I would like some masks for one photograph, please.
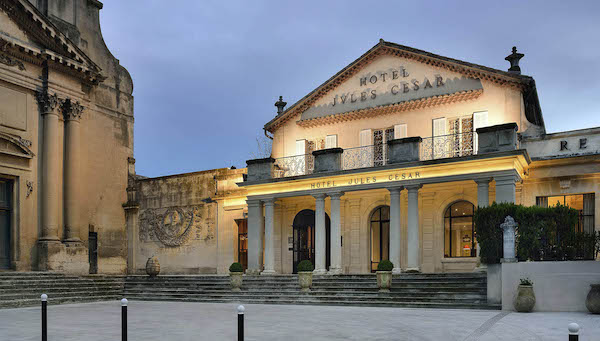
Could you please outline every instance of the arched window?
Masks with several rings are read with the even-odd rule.
[[[459,201],[452,204],[446,209],[444,217],[445,235],[445,257],[475,257],[477,245],[473,221],[474,205],[467,201]]]
[[[371,265],[371,270],[372,272],[376,271],[378,265],[381,260],[389,259],[389,234],[390,214],[390,210],[389,206],[378,206],[372,213],[370,217],[370,243]]]

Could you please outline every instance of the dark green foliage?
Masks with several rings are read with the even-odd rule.
[[[235,262],[230,265],[229,270],[231,272],[243,272],[243,267],[240,263],[236,262]]]
[[[382,260],[382,261],[378,263],[377,270],[378,271],[392,271],[392,270],[394,266],[392,262],[388,260]]]
[[[598,240],[599,236],[593,233],[576,232],[578,221],[578,211],[563,205],[559,205],[547,208],[536,206],[528,207],[507,203],[498,204],[494,203],[491,206],[477,209],[474,215],[474,220],[477,240],[480,246],[480,254],[482,263],[492,264],[501,262],[503,248],[503,232],[500,225],[508,215],[512,216],[518,225],[516,240],[516,255],[519,261],[560,260],[594,259],[599,246]]]
[[[530,279],[526,278],[522,278],[521,280],[520,278],[520,285],[524,285],[531,286],[533,285],[533,283]]]
[[[297,267],[298,272],[310,272],[314,270],[313,264],[308,260],[304,260],[300,262]]]

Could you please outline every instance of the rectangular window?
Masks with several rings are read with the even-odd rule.
[[[325,148],[329,149],[330,148],[338,148],[337,135],[327,135],[325,139]]]
[[[579,217],[577,229],[577,232],[593,233],[595,230],[595,193],[588,193],[584,194],[575,194],[551,196],[541,196],[536,198],[536,206],[549,207],[555,206],[558,204],[567,206],[577,210],[579,213]]]
[[[397,139],[403,138],[407,137],[407,124],[399,124],[394,126],[394,138]]]

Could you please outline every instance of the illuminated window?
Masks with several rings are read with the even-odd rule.
[[[476,257],[476,252],[477,244],[473,221],[474,205],[467,201],[458,201],[449,206],[446,210],[444,215],[445,237],[445,257]]]
[[[556,206],[557,204],[564,205],[577,210],[579,213],[579,217],[577,229],[577,232],[593,233],[595,229],[594,225],[595,213],[595,193],[588,193],[584,194],[576,194],[566,195],[550,196],[536,197],[536,206],[549,207]]]
[[[389,259],[389,234],[390,214],[390,210],[389,206],[380,206],[374,210],[370,217],[370,240],[371,262],[371,271],[375,272],[380,261],[383,260]]]

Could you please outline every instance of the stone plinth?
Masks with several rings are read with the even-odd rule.
[[[247,181],[252,181],[263,180],[272,178],[275,159],[271,157],[267,158],[247,160]]]
[[[88,250],[80,243],[65,244],[58,241],[38,241],[38,270],[45,271],[51,271],[64,272],[72,274],[89,274],[89,265]]]
[[[507,216],[504,222],[500,225],[503,231],[503,257],[502,262],[516,262],[515,245],[515,232],[517,224],[511,216]]]
[[[328,148],[330,149],[325,149],[314,151],[312,153],[314,157],[314,173],[324,172],[331,171],[337,171],[341,170],[343,150],[342,148]]]
[[[417,136],[391,140],[387,142],[388,146],[388,159],[389,163],[397,163],[415,161],[419,161],[420,147],[421,141],[422,143],[422,138]]]
[[[517,133],[518,127],[516,123],[508,123],[504,124],[486,127],[476,129],[478,140],[478,154],[484,153],[515,150],[517,149]]]

